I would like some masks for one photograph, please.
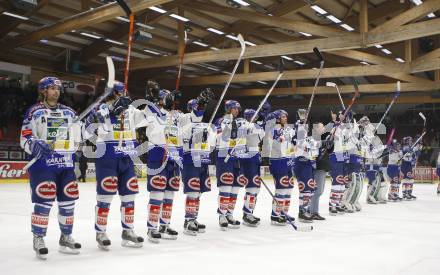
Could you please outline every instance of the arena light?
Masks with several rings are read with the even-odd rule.
[[[121,42],[110,39],[105,39],[106,42],[107,40],[107,42],[119,45],[123,45],[123,43]]]
[[[354,31],[354,28],[347,24],[341,24],[340,26],[348,31]]]
[[[309,37],[310,37],[313,35],[305,32],[298,32],[304,36]]]
[[[236,36],[230,35],[229,34],[225,36],[233,40],[238,41],[238,38]]]
[[[359,62],[364,65],[371,65],[367,62],[363,61]]]
[[[245,41],[245,44],[251,46],[256,46],[256,44],[249,41]]]
[[[149,9],[157,12],[163,14],[167,12],[167,11],[161,8],[154,6],[150,7],[149,8]]]
[[[383,46],[379,44],[376,44],[375,47],[379,49],[383,48]]]
[[[312,5],[311,8],[317,12],[323,15],[327,14],[327,11],[326,11],[319,6],[317,5]]]
[[[332,15],[328,15],[327,18],[337,24],[341,23],[342,21],[337,18],[336,17]]]
[[[294,60],[290,57],[284,55],[280,57],[284,59],[290,61]]]
[[[129,19],[124,17],[119,16],[115,18],[119,19],[118,20],[129,23],[131,21]]]
[[[251,60],[250,62],[258,65],[262,65],[262,63],[258,61],[254,60]]]
[[[2,14],[12,17],[13,17],[23,20],[29,20],[29,18],[24,16],[19,15],[12,13],[4,11]]]
[[[299,65],[304,66],[305,64],[306,63],[296,60],[294,62]]]
[[[79,33],[84,36],[96,39],[101,39],[101,37],[97,35],[87,33],[83,32]]]
[[[433,13],[429,13],[427,16],[430,18],[434,18],[437,16]]]
[[[217,29],[213,28],[208,28],[207,30],[214,33],[221,35],[222,35],[224,34],[225,33]]]
[[[211,47],[209,48],[216,51],[221,50],[219,48],[215,47]]]
[[[147,49],[145,49],[142,51],[156,55],[162,55],[160,53]]]
[[[136,23],[137,26],[152,30],[155,29],[155,28],[149,25],[141,23]]]
[[[388,55],[392,54],[393,53],[389,50],[385,48],[383,48],[382,51],[383,52]]]
[[[170,17],[172,17],[176,19],[181,21],[186,22],[190,21],[189,19],[179,15],[172,13],[174,14],[170,14]]]
[[[263,81],[257,81],[257,82],[262,84],[267,85],[267,82]]]
[[[399,58],[395,58],[395,60],[401,63],[404,63],[406,61],[404,60],[403,59],[398,57]]]
[[[250,6],[250,4],[244,1],[240,0],[231,0],[243,6]]]
[[[194,41],[191,43],[204,47],[208,47],[209,45],[199,41]]]

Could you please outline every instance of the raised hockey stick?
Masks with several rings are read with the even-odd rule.
[[[184,34],[184,44],[183,49],[179,57],[179,65],[177,77],[176,82],[175,90],[178,91],[180,86],[181,75],[183,64],[184,57],[187,43],[188,38],[187,37],[187,33],[185,29]]]
[[[283,75],[284,73],[284,63],[282,58],[280,59],[279,70],[279,74],[275,81],[271,87],[266,94],[266,95],[264,98],[260,103],[255,113],[251,119],[250,122],[252,123],[258,114],[264,104],[265,103],[272,92]],[[237,145],[237,144],[236,144],[230,153],[228,153],[224,160],[224,161],[226,164],[235,150]]]
[[[306,115],[305,122],[304,122],[306,125],[309,115],[311,109],[315,94],[316,89],[319,82],[320,78],[323,68],[325,62],[323,58],[321,53],[317,47],[316,46],[313,50],[315,54],[318,58],[320,61],[320,66],[317,77],[315,81],[314,87],[312,93],[307,110]]]
[[[243,57],[246,47],[244,39],[240,33],[237,37],[237,38],[240,44],[241,50],[239,56],[231,74],[224,88],[219,100],[218,101],[214,111],[212,114],[208,124],[208,128],[211,127],[212,123],[220,105],[225,95],[227,90],[230,85],[238,67]]]
[[[296,231],[309,232],[313,230],[313,226],[306,226],[296,225],[295,223],[288,214],[284,212],[283,208],[279,205],[277,200],[276,200],[274,195],[267,185],[266,184],[260,176],[260,178],[261,182],[270,195],[273,199],[277,205],[281,209],[281,213],[285,216],[288,222]]]
[[[326,86],[331,87],[332,87],[336,88],[338,95],[339,98],[341,103],[342,108],[345,109],[345,106],[343,101],[342,98],[340,91],[336,83],[332,82],[326,82]]]
[[[107,56],[106,58],[108,70],[108,75],[107,86],[103,94],[96,100],[78,116],[73,120],[71,124],[67,127],[66,131],[69,132],[70,128],[76,123],[84,118],[95,108],[108,96],[113,92],[113,88],[115,80],[115,70],[113,62],[111,57]],[[24,166],[23,171],[27,171],[29,167],[30,167],[39,159],[35,157]],[[57,134],[54,139],[49,145],[52,148],[56,141],[60,137],[61,132],[57,132]]]
[[[426,120],[427,122],[425,115],[421,112],[419,112],[419,116],[423,119],[424,123],[423,127],[424,125],[424,130],[426,126]]]
[[[379,126],[380,126],[384,119],[385,118],[396,101],[399,95],[400,95],[401,87],[400,81],[398,81],[396,85],[397,87],[396,91],[392,99],[392,100],[387,109],[381,118],[379,122],[376,126],[374,130],[374,132],[376,132]]]

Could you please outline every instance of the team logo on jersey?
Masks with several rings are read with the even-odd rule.
[[[294,187],[295,179],[293,176],[289,178],[291,179],[289,181],[291,186]]]
[[[234,180],[234,177],[232,173],[226,172],[222,174],[221,173],[220,179],[221,183],[229,185],[232,185]]]
[[[243,175],[239,175],[237,179],[238,184],[242,186],[246,186],[248,183],[248,179]]]
[[[348,175],[344,176],[344,183],[347,184],[351,181],[350,180],[348,176],[346,176]]]
[[[32,134],[32,130],[30,129],[24,129],[21,131],[21,135],[24,137],[31,136]]]
[[[289,180],[288,176],[284,176],[280,179],[279,183],[280,181],[280,184],[284,187],[289,187]]]
[[[307,184],[310,188],[315,189],[316,187],[316,181],[315,183],[314,179],[309,179],[307,183]]]
[[[64,191],[63,189],[65,195],[70,198],[77,199],[79,196],[79,192],[78,185],[76,181],[73,181],[69,183],[64,187]]]
[[[101,188],[105,191],[111,193],[113,193],[117,191],[118,184],[118,180],[117,177],[111,176],[107,177],[105,177],[105,178],[101,180]]]
[[[172,189],[177,190],[179,190],[180,184],[180,177],[176,176],[169,179],[169,183]]]
[[[55,182],[49,181],[45,181],[47,182],[42,182],[36,186],[36,194],[40,197],[44,199],[54,199],[56,196],[56,186]]]
[[[211,189],[211,181],[209,177],[204,181],[204,183],[206,187],[206,188]]]
[[[343,175],[338,175],[336,178],[336,182],[339,184],[345,184],[345,179]]]
[[[261,185],[261,177],[257,175],[253,177],[253,182],[256,186],[260,187]]]
[[[305,187],[305,184],[301,181],[299,181],[298,184],[298,188],[300,192],[304,191]]]
[[[127,187],[130,191],[134,192],[138,192],[139,191],[138,182],[137,178],[135,177],[130,178],[127,182]]]
[[[150,183],[153,188],[159,189],[161,190],[165,189],[167,180],[166,181],[166,177],[159,175],[155,175],[157,176],[153,176],[150,180]]]
[[[200,189],[200,179],[198,178],[192,177],[194,178],[189,179],[188,181],[188,185],[191,189],[199,191]]]

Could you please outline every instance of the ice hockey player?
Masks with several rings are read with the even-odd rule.
[[[342,197],[345,190],[346,178],[346,164],[348,157],[346,148],[347,142],[347,138],[345,126],[345,118],[343,112],[339,112],[338,115],[332,113],[333,128],[331,131],[331,135],[333,135],[334,142],[333,145],[333,152],[331,152],[329,157],[330,163],[330,174],[332,178],[332,185],[330,195],[329,207],[329,211],[330,215],[345,214],[345,209],[341,203]]]
[[[266,105],[260,114],[256,114],[256,110],[252,109],[247,109],[243,112],[243,116],[247,122],[243,126],[246,130],[245,137],[246,135],[246,144],[240,148],[238,146],[235,151],[240,163],[241,173],[239,177],[239,181],[245,181],[245,192],[243,210],[243,224],[250,227],[257,227],[260,223],[260,218],[254,216],[253,213],[256,205],[258,193],[259,193],[261,184],[260,172],[261,158],[259,146],[264,137],[265,132],[262,124],[256,122],[258,115],[266,113],[269,105]]]
[[[409,136],[402,138],[402,152],[403,156],[401,164],[401,171],[403,175],[402,184],[402,194],[404,200],[415,200],[418,198],[412,194],[413,190],[414,178],[414,169],[421,146],[420,144],[413,144],[413,139]]]
[[[174,102],[181,92],[175,91],[171,92],[160,88],[157,82],[149,80],[147,84],[146,99],[152,103],[147,105],[144,110],[149,120],[146,129],[146,135],[148,139],[147,168],[147,189],[150,193],[148,208],[148,237],[150,242],[158,243],[160,238],[172,240],[177,239],[178,232],[170,227],[173,203],[175,192],[179,190],[180,182],[180,173],[179,166],[181,166],[182,148],[180,133],[179,119],[182,114],[178,111],[173,109]],[[157,229],[159,223],[159,232]]]
[[[61,235],[59,242],[59,252],[78,255],[82,246],[71,237],[74,221],[75,200],[79,198],[78,186],[74,171],[73,156],[81,139],[80,128],[78,124],[72,124],[76,116],[75,112],[70,108],[58,102],[62,85],[60,80],[55,77],[45,77],[39,81],[38,88],[40,102],[30,107],[25,114],[20,137],[21,147],[33,158],[37,158],[36,162],[29,168],[31,193],[31,198],[33,205],[33,212],[31,216],[31,228],[33,235],[33,247],[39,259],[46,259],[48,252],[44,239],[46,235],[49,219],[49,214],[56,197],[58,204],[58,219]]]
[[[90,141],[94,139],[87,134],[96,134],[96,150],[97,154],[95,162],[97,188],[96,186],[97,198],[97,203],[95,209],[95,220],[96,240],[100,249],[107,250],[110,248],[111,242],[106,233],[108,216],[113,197],[118,193],[121,201],[120,209],[122,230],[122,246],[129,247],[142,247],[144,241],[142,237],[136,235],[133,230],[135,206],[135,197],[138,192],[138,181],[135,172],[132,157],[137,156],[137,151],[136,128],[143,124],[146,119],[143,112],[133,107],[130,97],[125,96],[126,91],[124,83],[116,81],[113,87],[113,94],[93,112],[87,117],[85,135]]]
[[[360,140],[362,139],[361,132],[365,132],[365,128],[369,123],[369,119],[365,115],[357,124],[354,120],[350,111],[346,116],[349,121],[346,125],[346,128],[348,136],[347,149],[349,156],[347,167],[347,172],[348,178],[347,187],[343,195],[342,203],[348,213],[352,213],[355,211],[361,211],[361,205],[359,201],[363,186],[363,179],[361,171],[362,164],[364,163],[362,150]]]
[[[299,109],[297,112],[299,118],[296,123],[296,146],[294,156],[294,172],[298,183],[299,195],[299,212],[298,217],[299,221],[309,223],[313,222],[313,218],[309,210],[310,202],[316,188],[316,185],[313,174],[316,167],[316,158],[319,153],[319,146],[318,141],[314,141],[313,137],[308,136],[309,127],[305,121],[307,114],[307,110],[303,109]]]
[[[440,178],[440,152],[437,159],[437,167],[436,172],[438,177]],[[437,195],[439,195],[440,197],[440,181],[437,188]]]
[[[399,196],[400,190],[400,162],[402,158],[401,146],[395,138],[388,147],[389,154],[388,157],[387,173],[390,180],[390,187],[388,196],[388,200],[392,202],[397,202],[402,201],[402,197]]]
[[[294,220],[294,217],[287,217],[290,206],[291,192],[294,186],[293,168],[294,162],[294,146],[295,130],[287,124],[288,120],[288,113],[284,110],[276,110],[268,115],[266,125],[266,137],[269,149],[269,169],[274,179],[275,185],[275,198],[272,203],[271,222],[272,225],[286,225],[286,220],[289,219]]]
[[[240,171],[239,161],[236,155],[233,151],[237,145],[245,145],[246,140],[244,135],[239,135],[239,129],[247,122],[242,118],[238,118],[241,108],[239,102],[232,100],[225,101],[225,114],[217,123],[217,137],[216,146],[217,150],[216,165],[216,169],[217,185],[219,189],[218,203],[219,225],[221,230],[225,230],[228,228],[236,229],[240,227],[240,222],[233,218],[233,212],[235,208],[237,198],[240,188],[246,185],[244,181],[239,181]]]
[[[198,98],[189,100],[187,104],[187,113],[183,115],[180,122],[183,147],[183,155],[181,171],[184,188],[183,191],[186,196],[185,207],[185,212],[184,233],[188,235],[195,236],[199,233],[204,233],[206,226],[197,221],[200,204],[200,198],[203,193],[211,191],[211,184],[209,176],[208,166],[211,162],[210,158],[210,154],[215,147],[216,135],[213,128],[209,128],[208,124],[202,122],[206,107],[213,98],[213,94],[208,88],[202,92]]]

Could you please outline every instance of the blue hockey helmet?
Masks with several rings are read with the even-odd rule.
[[[226,112],[230,112],[231,109],[236,108],[240,110],[241,108],[241,106],[239,102],[234,100],[227,100],[225,103],[225,110]]]
[[[413,140],[411,136],[406,136],[408,137],[403,137],[402,140],[402,144],[405,145],[411,145]]]
[[[170,94],[170,91],[165,89],[161,89],[159,92],[159,99],[162,100],[169,94]]]
[[[247,121],[251,122],[251,120],[256,113],[256,110],[252,109],[247,109],[243,112],[243,116]]]
[[[204,110],[199,110],[199,103],[197,99],[192,99],[188,101],[187,105],[187,109],[189,112],[193,112],[197,117],[203,116],[204,112]]]
[[[125,84],[119,81],[115,81],[115,82],[113,86],[113,93],[116,93],[121,94],[125,93]]]
[[[50,87],[58,87],[61,91],[62,85],[61,80],[56,77],[43,77],[39,82],[38,86],[38,90],[41,91],[48,89]]]

